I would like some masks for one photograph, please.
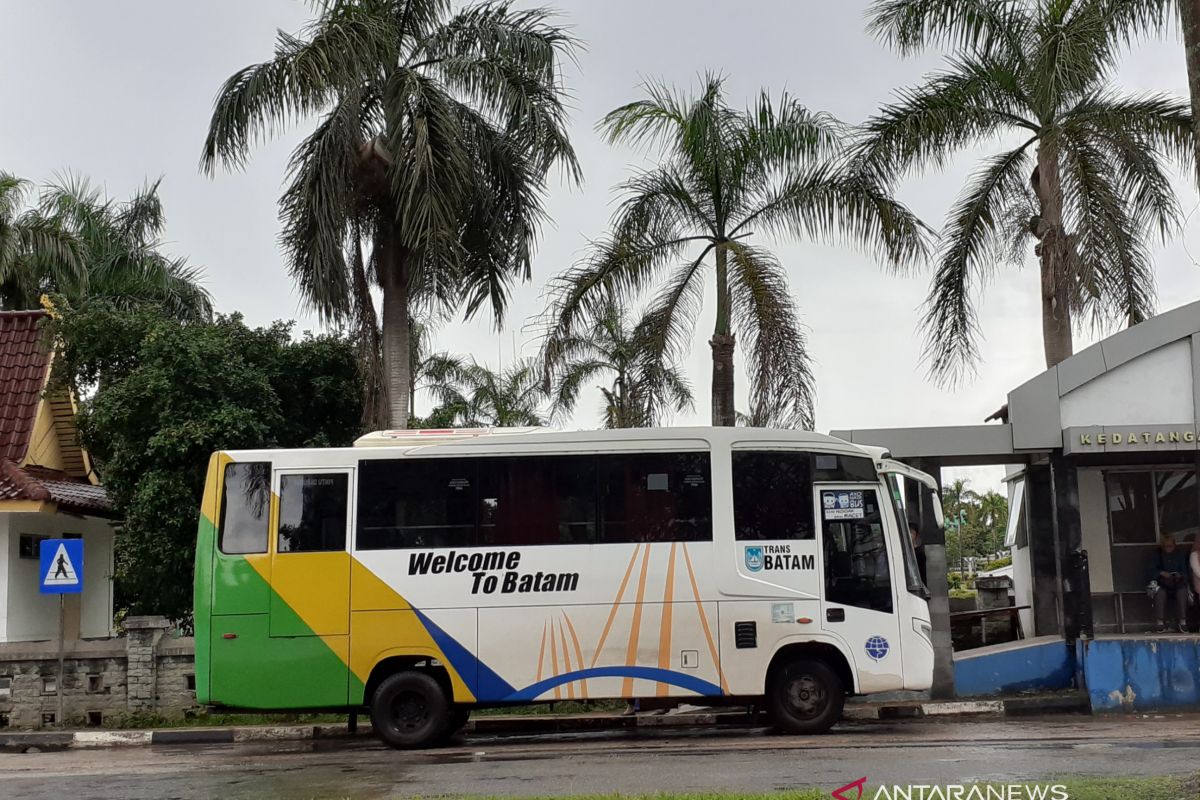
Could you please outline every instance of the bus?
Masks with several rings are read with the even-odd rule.
[[[935,498],[934,479],[887,457],[887,453],[810,432],[716,427],[558,432],[535,429],[385,431],[366,435],[349,448],[217,452],[210,459],[200,518],[195,571],[196,690],[198,703],[235,709],[369,712],[375,734],[394,748],[421,748],[443,742],[464,726],[472,709],[570,700],[637,699],[765,707],[776,727],[795,733],[824,733],[840,718],[846,695],[930,688],[934,660],[929,610],[909,531],[912,486]]]

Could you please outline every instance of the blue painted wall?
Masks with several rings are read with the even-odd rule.
[[[1118,711],[1137,711],[1200,706],[1200,638],[1105,639],[1076,642],[1076,653],[1093,712]]]
[[[1009,694],[1029,690],[1053,690],[1069,688],[1074,685],[1076,673],[1075,654],[1061,639],[1047,642],[1032,642],[1026,645],[1007,648],[998,652],[963,653],[955,657],[955,692],[959,697]]]

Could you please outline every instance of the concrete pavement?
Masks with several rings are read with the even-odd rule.
[[[1088,718],[1066,717],[951,722],[942,720],[853,722],[841,725],[831,735],[809,738],[772,735],[760,730],[655,730],[506,737],[469,736],[437,751],[400,753],[366,739],[123,748],[0,755],[0,795],[21,800],[195,798],[228,800],[314,798],[384,798],[420,795],[501,795],[518,796],[669,791],[766,791],[808,787],[831,789],[867,775],[871,783],[958,782],[981,780],[1034,780],[1064,775],[1193,775],[1200,767],[1200,716],[1179,716],[1156,718]]]

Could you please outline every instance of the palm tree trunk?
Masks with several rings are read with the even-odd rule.
[[[382,248],[379,263],[383,300],[383,351],[388,393],[389,423],[394,430],[407,428],[410,415],[409,399],[412,380],[410,355],[411,339],[409,304],[409,285],[403,248],[399,245],[394,234],[388,234],[384,240],[376,245]]]
[[[715,250],[717,290],[717,317],[713,335],[709,342],[713,360],[711,397],[712,409],[712,425],[717,426],[733,426],[737,423],[734,397],[734,363],[735,339],[731,330],[731,297],[728,274],[727,249],[719,244]]]
[[[363,378],[363,402],[362,423],[365,430],[377,430],[388,425],[387,388],[382,360],[382,345],[377,317],[366,274],[360,232],[355,228],[352,261],[355,311],[358,341],[357,355]]]
[[[1063,224],[1063,198],[1058,165],[1057,151],[1053,145],[1042,144],[1038,150],[1038,165],[1033,176],[1033,188],[1039,202],[1041,213],[1035,234],[1039,239],[1043,339],[1046,368],[1054,366],[1073,354],[1073,339],[1071,313],[1071,282],[1075,276],[1072,267],[1072,246]]]
[[[1195,165],[1197,182],[1200,186],[1200,0],[1179,0],[1178,4],[1185,47],[1185,53],[1194,131]]]

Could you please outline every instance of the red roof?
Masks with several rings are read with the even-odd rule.
[[[50,358],[49,341],[41,324],[48,314],[41,310],[0,312],[0,457],[19,464],[25,458],[40,399],[45,386]]]
[[[104,488],[60,471],[32,465],[21,468],[8,459],[0,459],[0,500],[24,500],[56,503],[60,510],[104,516],[111,512],[111,504]]]

